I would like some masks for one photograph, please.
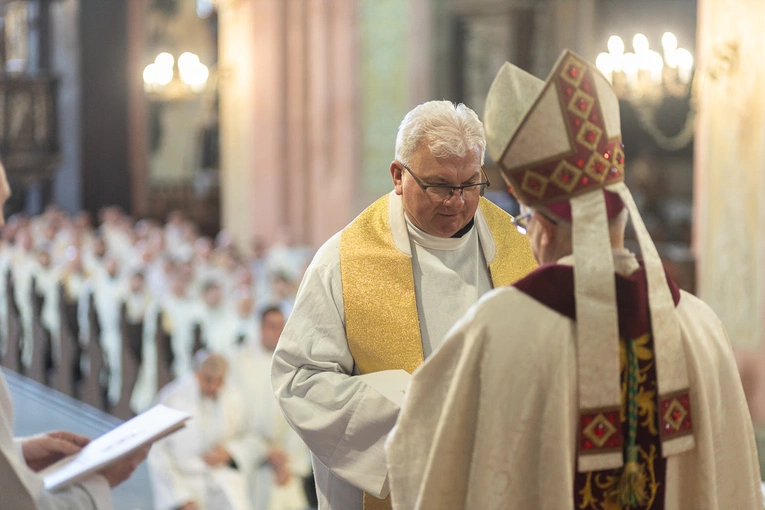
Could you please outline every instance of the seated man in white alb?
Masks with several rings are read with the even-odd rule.
[[[201,340],[204,348],[212,352],[226,354],[231,353],[236,344],[236,338],[224,332],[229,330],[234,318],[226,304],[221,285],[215,281],[209,280],[202,285],[202,298],[199,304],[197,320],[200,328]]]
[[[252,479],[251,494],[254,510],[302,510],[308,506],[301,480],[310,473],[310,455],[307,447],[282,416],[272,392],[269,371],[272,357],[285,324],[285,317],[279,307],[275,306],[265,309],[260,315],[260,342],[248,342],[232,356],[232,378],[245,394],[255,432],[263,444],[262,454]]]
[[[224,385],[229,365],[222,356],[201,352],[197,355],[197,371],[173,382],[160,392],[158,402],[189,413],[192,417],[181,431],[156,443],[149,457],[149,466],[156,510],[250,510],[251,506],[247,493],[247,483],[259,449],[259,442],[252,432],[242,395],[233,385]]]

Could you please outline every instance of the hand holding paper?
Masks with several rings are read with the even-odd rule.
[[[50,467],[43,473],[46,490],[52,490],[69,485],[85,478],[91,474],[99,472],[107,478],[111,486],[115,486],[128,478],[138,464],[143,461],[148,453],[151,443],[182,428],[189,414],[161,405],[157,405],[89,443],[77,455]]]
[[[83,447],[90,442],[89,438],[65,431],[56,431],[29,437],[22,440],[21,445],[22,454],[26,463],[32,471],[39,472],[64,458],[79,453]]]
[[[116,487],[131,477],[136,468],[147,458],[151,446],[146,447],[126,457],[121,458],[108,466],[99,473],[105,477],[111,488]]]

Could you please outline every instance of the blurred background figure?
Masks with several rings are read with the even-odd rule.
[[[247,483],[258,454],[260,445],[249,424],[249,418],[243,395],[235,385],[227,384],[228,364],[221,355],[199,352],[196,371],[168,385],[159,395],[158,402],[189,413],[192,417],[183,430],[155,444],[149,457],[149,464],[156,510],[247,510],[251,509]]]

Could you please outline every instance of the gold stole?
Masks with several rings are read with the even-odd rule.
[[[411,258],[396,248],[389,223],[389,196],[386,195],[375,202],[342,231],[340,239],[340,264],[343,292],[346,332],[349,348],[361,374],[394,369],[403,369],[411,373],[424,361],[419,320],[416,302]],[[509,215],[482,197],[479,205],[495,242],[497,255],[489,266],[493,287],[510,285],[527,274],[536,267],[528,241],[511,223]],[[364,510],[382,510],[391,508],[389,497],[383,500],[364,493]]]

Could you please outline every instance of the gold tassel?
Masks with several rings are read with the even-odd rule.
[[[636,461],[629,461],[624,466],[622,474],[617,489],[619,505],[623,507],[634,507],[639,506],[645,503],[647,499],[647,490],[646,492],[647,479],[642,466]],[[627,447],[631,449],[636,447]]]

